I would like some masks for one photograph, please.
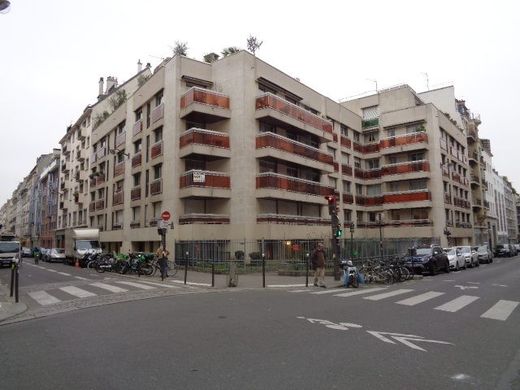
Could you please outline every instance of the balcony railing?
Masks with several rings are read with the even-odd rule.
[[[103,176],[98,176],[96,179],[96,186],[100,185],[101,184],[105,183],[105,177]]]
[[[342,164],[342,173],[343,175],[347,175],[351,176],[353,171],[353,168],[351,166]]]
[[[447,151],[448,150],[447,143],[446,139],[441,138],[440,141],[440,148],[445,151]]]
[[[256,182],[256,189],[269,188],[283,190],[307,194],[321,196],[330,195],[334,193],[334,187],[322,185],[316,182],[276,173],[272,173],[268,172],[257,175]]]
[[[202,129],[196,128],[192,128],[184,132],[180,137],[180,148],[184,147],[191,144],[197,144],[209,146],[229,149],[230,145],[229,140],[229,136],[227,133]]]
[[[389,175],[402,174],[414,172],[426,172],[430,171],[430,166],[428,160],[420,160],[418,161],[410,161],[392,164],[387,164],[382,167],[382,175]]]
[[[132,168],[136,167],[142,164],[142,154],[143,153],[139,152],[132,157],[132,163],[131,161]]]
[[[340,139],[341,146],[343,146],[350,149],[352,148],[352,141],[344,136],[341,136]]]
[[[450,171],[448,166],[446,165],[442,165],[442,172],[443,176],[448,177],[449,179],[450,175]]]
[[[381,169],[379,168],[368,170],[363,170],[359,168],[355,168],[354,170],[354,174],[356,178],[365,179],[373,179],[380,178],[381,176]]]
[[[256,149],[259,149],[269,147],[308,158],[313,160],[332,165],[333,163],[333,156],[322,152],[318,149],[300,142],[294,141],[290,139],[271,132],[265,132],[256,136]]]
[[[356,204],[362,206],[377,206],[382,205],[384,200],[382,195],[374,196],[370,196],[356,195],[355,200]]]
[[[185,214],[179,217],[179,224],[183,225],[184,224],[192,224],[196,223],[205,224],[229,224],[230,220],[229,215],[221,214],[212,214],[194,213],[189,214]]]
[[[141,187],[139,186],[131,189],[131,199],[132,201],[141,199]]]
[[[316,129],[333,134],[332,124],[331,122],[322,118],[321,117],[310,112],[297,105],[287,101],[277,96],[270,93],[266,93],[256,98],[256,110],[268,108],[275,110],[291,118],[299,121]]]
[[[230,176],[226,173],[209,171],[197,170],[190,170],[183,174],[180,178],[180,188],[194,187],[213,188],[223,188],[228,189],[231,187],[230,182]]]
[[[156,195],[162,193],[162,179],[156,179],[150,183],[150,194],[152,195]]]
[[[162,102],[161,104],[154,108],[151,113],[151,117],[152,123],[154,123],[163,118],[164,114],[164,105]]]
[[[153,159],[163,154],[163,142],[161,141],[159,141],[157,142],[151,146],[151,158]]]
[[[132,130],[132,135],[135,136],[141,132],[142,132],[143,128],[143,122],[141,118],[134,123]]]
[[[444,195],[444,203],[449,204],[451,204],[452,203],[451,196],[450,194],[446,193]]]
[[[115,141],[115,145],[116,149],[120,146],[125,144],[126,140],[126,131],[123,131],[123,132],[117,135]]]
[[[91,202],[89,205],[89,210],[90,212],[94,212],[96,209],[96,202]]]
[[[375,127],[379,125],[379,118],[372,118],[374,119],[362,120],[362,127],[363,129],[373,127]]]
[[[113,206],[123,204],[124,198],[124,193],[121,189],[121,191],[117,192],[116,191],[113,195]]]
[[[329,219],[318,217],[291,215],[273,214],[270,213],[266,214],[257,214],[257,223],[269,223],[280,224],[303,225],[330,225],[331,221],[329,217]]]
[[[464,222],[456,221],[455,223],[455,227],[458,228],[472,228],[472,224],[468,222]]]
[[[183,109],[194,103],[198,103],[220,108],[225,109],[229,109],[230,105],[230,101],[229,97],[223,94],[213,91],[197,87],[191,87],[181,98],[180,105],[181,109]]]
[[[342,198],[343,202],[343,203],[352,204],[353,204],[354,200],[354,198],[352,194],[348,194],[344,193]]]
[[[116,177],[120,175],[123,175],[125,171],[125,161],[122,161],[114,166],[114,177]]]
[[[97,200],[95,204],[96,204],[95,208],[97,209],[95,210],[103,210],[105,207],[105,203],[103,199],[99,199],[101,200]]]
[[[459,207],[469,209],[471,206],[469,201],[461,198],[455,197],[453,199],[453,205]]]
[[[433,225],[433,221],[429,219],[409,219],[403,220],[399,219],[401,220],[390,220],[385,222],[386,227],[387,226],[397,226],[395,227],[402,226],[431,226]]]
[[[97,150],[96,155],[96,160],[100,160],[101,159],[107,155],[106,147],[100,148],[102,149]]]
[[[426,189],[422,189],[418,190],[415,190],[398,192],[384,193],[383,198],[384,203],[395,203],[408,202],[423,201],[427,201],[431,200],[431,196],[430,192]]]
[[[379,149],[388,148],[397,146],[401,146],[418,143],[428,143],[428,135],[424,132],[415,132],[408,134],[395,136],[381,139],[379,143]],[[441,148],[443,144],[441,139]]]

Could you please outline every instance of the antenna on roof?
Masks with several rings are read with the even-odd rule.
[[[421,73],[425,76],[426,82],[426,86],[428,91],[430,90],[429,83],[429,77],[428,73],[424,72]]]

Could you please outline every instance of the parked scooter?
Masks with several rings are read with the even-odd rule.
[[[343,282],[345,288],[351,286],[354,288],[359,288],[359,283],[360,275],[357,269],[353,264],[352,260],[341,260],[341,264],[343,271]]]

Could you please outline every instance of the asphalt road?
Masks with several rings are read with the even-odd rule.
[[[237,289],[208,293],[179,295],[101,306],[0,327],[2,389],[346,389],[520,389],[520,308],[514,304],[520,301],[520,261],[519,257],[499,260],[477,268],[395,285],[377,290],[289,289]],[[338,296],[343,293],[356,295]]]

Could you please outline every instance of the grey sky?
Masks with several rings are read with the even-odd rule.
[[[176,40],[188,42],[188,57],[199,59],[208,52],[219,52],[226,46],[244,47],[250,33],[265,41],[257,56],[327,96],[337,100],[375,89],[372,80],[377,80],[380,89],[407,82],[419,93],[426,89],[425,72],[429,74],[430,88],[454,84],[457,97],[464,99],[473,112],[482,114],[481,137],[491,139],[495,166],[500,174],[508,176],[520,191],[520,137],[514,113],[519,110],[520,58],[518,43],[520,36],[520,3],[513,1],[365,1],[361,2],[341,1],[203,1],[179,3],[155,0],[110,0],[100,1],[54,0],[38,1],[12,0],[11,12],[0,16],[0,179],[0,206],[8,199],[17,185],[32,168],[38,155],[49,152],[56,147],[66,128],[97,95],[99,77],[113,75],[123,82],[135,73],[137,59],[157,65],[161,57],[169,56]]]

